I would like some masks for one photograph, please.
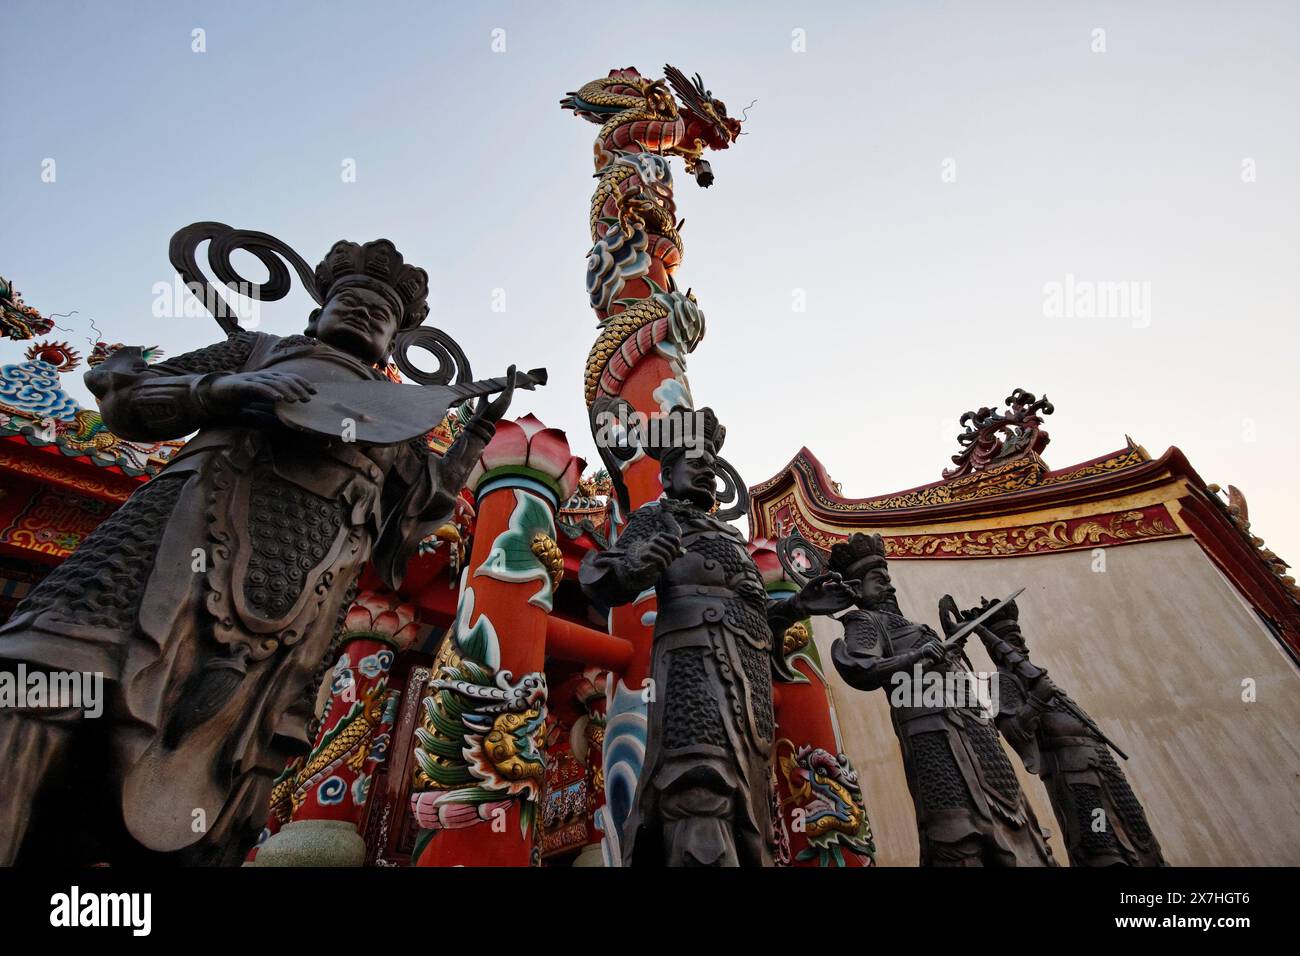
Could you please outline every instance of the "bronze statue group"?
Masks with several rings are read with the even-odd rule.
[[[0,712],[0,862],[98,859],[233,864],[241,861],[264,820],[272,779],[310,741],[314,699],[339,625],[368,562],[394,587],[417,544],[450,515],[455,497],[511,400],[513,372],[495,400],[482,399],[447,454],[435,457],[421,442],[372,443],[331,434],[328,420],[314,432],[282,428],[274,409],[311,402],[325,386],[364,382],[378,396],[389,386],[380,368],[427,313],[427,276],[384,239],[363,245],[340,241],[310,275],[318,304],[303,334],[284,337],[232,329],[227,340],[158,364],[147,365],[137,349],[123,349],[86,375],[108,428],[126,438],[161,441],[198,433],[159,476],[145,484],[27,596],[0,630],[0,667],[100,672],[110,689],[107,714],[93,722],[71,708]],[[657,593],[647,754],[623,845],[625,863],[638,865],[773,866],[770,786],[775,725],[772,681],[786,675],[780,635],[809,615],[841,614],[844,636],[834,644],[833,662],[846,683],[865,692],[885,689],[898,674],[947,673],[966,666],[960,648],[904,616],[897,603],[881,537],[858,534],[831,549],[829,569],[788,600],[770,600],[740,532],[714,515],[715,459],[726,433],[709,409],[699,409],[702,424],[691,447],[669,441],[644,448],[660,464],[664,497],[635,510],[611,549],[587,554],[579,578],[586,595],[603,609],[629,602],[652,587]],[[1101,730],[1030,658],[1013,601],[974,628],[997,667],[1000,707],[991,718],[976,707],[891,702],[891,715],[916,813],[922,866],[1048,866],[1056,864],[1001,743],[1003,737],[1047,788],[1072,866],[1163,865],[1162,852]],[[944,616],[949,635],[987,608]]]

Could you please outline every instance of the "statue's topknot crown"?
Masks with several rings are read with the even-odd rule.
[[[336,289],[346,285],[362,285],[385,293],[399,311],[401,328],[411,328],[420,324],[428,314],[428,275],[424,269],[406,264],[402,255],[390,240],[381,239],[361,244],[344,240],[337,241],[314,271],[316,280],[327,301]]]
[[[879,534],[866,534],[856,531],[847,541],[834,544],[831,548],[828,563],[830,570],[849,575],[862,571],[869,564],[885,563],[886,547],[883,537]]]
[[[682,405],[676,405],[661,418],[657,429],[651,429],[645,447],[646,454],[662,463],[667,464],[690,449],[706,450],[715,457],[725,441],[726,430],[710,407],[695,409]]]

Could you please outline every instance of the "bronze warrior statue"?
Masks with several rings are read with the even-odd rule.
[[[832,660],[845,682],[865,692],[883,688],[889,696],[891,719],[901,750],[907,780],[916,811],[922,866],[1055,866],[1055,861],[1000,742],[997,731],[973,700],[933,699],[922,695],[925,683],[941,681],[945,689],[966,685],[959,647],[946,646],[930,627],[910,621],[899,611],[881,536],[857,533],[831,549],[829,566],[858,588],[857,608],[841,617],[845,636],[832,644]]]
[[[770,600],[739,531],[712,515],[717,480],[715,458],[726,433],[711,411],[675,408],[669,416],[697,415],[701,424],[698,448],[679,440],[650,447],[647,452],[660,461],[664,498],[636,509],[613,549],[586,555],[580,571],[580,584],[594,602],[607,607],[631,602],[653,586],[658,600],[651,668],[655,691],[650,703],[647,753],[637,790],[636,805],[625,826],[624,859],[626,865],[773,866],[771,800],[773,731],[772,671],[784,667],[780,637],[791,624],[811,614],[833,613],[850,605],[852,594],[833,574],[817,578],[788,600]]]
[[[997,726],[1022,758],[1026,769],[1042,778],[1063,833],[1070,863],[1074,867],[1129,866],[1166,866],[1161,850],[1137,798],[1111,752],[1113,745],[1085,712],[1052,682],[1045,670],[1031,662],[1020,625],[1018,606],[1011,600],[975,628],[997,668],[999,680]],[[960,616],[967,621],[991,606],[984,598],[981,605]],[[960,623],[950,616],[944,620],[945,629]]]
[[[210,863],[241,860],[264,820],[271,782],[291,757],[308,749],[314,699],[338,628],[368,561],[394,587],[420,542],[449,517],[458,491],[510,401],[515,373],[493,402],[482,401],[444,457],[433,456],[420,438],[376,445],[354,437],[337,417],[338,434],[287,429],[275,415],[331,388],[374,388],[386,396],[427,391],[388,382],[383,370],[399,333],[414,330],[427,315],[427,274],[406,263],[390,241],[338,242],[314,271],[293,254],[319,308],[311,313],[305,334],[282,337],[228,327],[228,340],[149,366],[135,349],[123,349],[85,375],[110,430],[128,439],[150,441],[198,435],[27,596],[0,631],[0,668],[103,673],[108,692],[105,717],[94,721],[73,710],[32,710],[0,713],[0,760],[6,781],[0,801],[0,863],[75,854]],[[71,835],[80,821],[89,835],[111,834],[104,844],[87,850]]]

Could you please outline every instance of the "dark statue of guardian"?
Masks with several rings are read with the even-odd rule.
[[[513,378],[490,403],[484,398],[447,454],[438,458],[418,439],[376,445],[347,435],[347,423],[336,418],[337,434],[289,429],[273,413],[301,406],[326,387],[422,390],[389,382],[383,371],[400,333],[416,329],[427,315],[427,274],[408,263],[387,239],[361,245],[340,240],[315,269],[295,261],[317,303],[304,334],[282,337],[230,327],[228,340],[150,366],[136,349],[124,348],[85,375],[108,427],[123,438],[153,442],[195,434],[161,473],[143,486],[25,598],[0,631],[0,667],[102,673],[107,687],[108,713],[95,721],[74,710],[27,710],[0,714],[0,758],[6,781],[0,805],[0,864],[22,859],[145,860],[231,864],[243,858],[265,817],[272,780],[293,756],[308,750],[314,698],[362,570],[370,561],[389,586],[399,585],[408,557],[451,513],[455,497],[512,398]]]
[[[945,678],[962,668],[956,648],[945,646],[930,627],[910,621],[901,613],[890,577],[882,536],[858,534],[832,548],[828,565],[859,590],[857,608],[841,617],[845,636],[832,644],[832,660],[840,675],[849,685],[864,691],[883,689],[890,697],[890,711],[916,813],[922,866],[1055,866],[1054,859],[992,723],[973,704],[945,699],[937,705],[896,693],[919,676],[936,675],[946,688],[958,684]]]
[[[1051,680],[1046,670],[1032,663],[1020,625],[1018,606],[1011,600],[976,628],[999,674],[997,727],[1023,760],[1026,769],[1042,778],[1063,834],[1071,867],[1139,866],[1150,867],[1167,865],[1138,798],[1112,754],[1112,744],[1087,714]],[[963,614],[968,620],[988,608],[988,602]]]
[[[656,691],[650,702],[647,753],[637,790],[636,805],[625,826],[624,861],[626,865],[715,866],[772,866],[774,837],[771,804],[774,723],[772,674],[783,669],[780,637],[791,624],[811,614],[833,613],[849,606],[853,596],[834,574],[818,578],[788,600],[770,600],[740,532],[712,515],[717,479],[714,460],[726,433],[711,411],[675,408],[669,417],[696,415],[702,423],[697,447],[688,447],[681,429],[673,440],[646,449],[660,463],[664,497],[635,510],[613,549],[586,555],[580,571],[580,584],[593,602],[605,607],[628,603],[653,586],[658,600],[650,674]]]

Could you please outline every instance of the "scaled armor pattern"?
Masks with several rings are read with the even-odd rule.
[[[943,681],[943,687],[958,686],[945,676],[963,670],[953,651],[944,651],[934,630],[903,617],[889,579],[881,536],[858,534],[832,549],[830,564],[850,581],[861,581],[859,608],[843,615],[844,636],[832,645],[832,660],[844,681],[863,691],[882,689],[889,694],[891,721],[900,744],[907,780],[916,811],[921,866],[1051,866],[1056,864],[991,722],[974,706],[955,706],[963,702],[944,699],[936,707],[900,691],[920,692],[928,674]]]

